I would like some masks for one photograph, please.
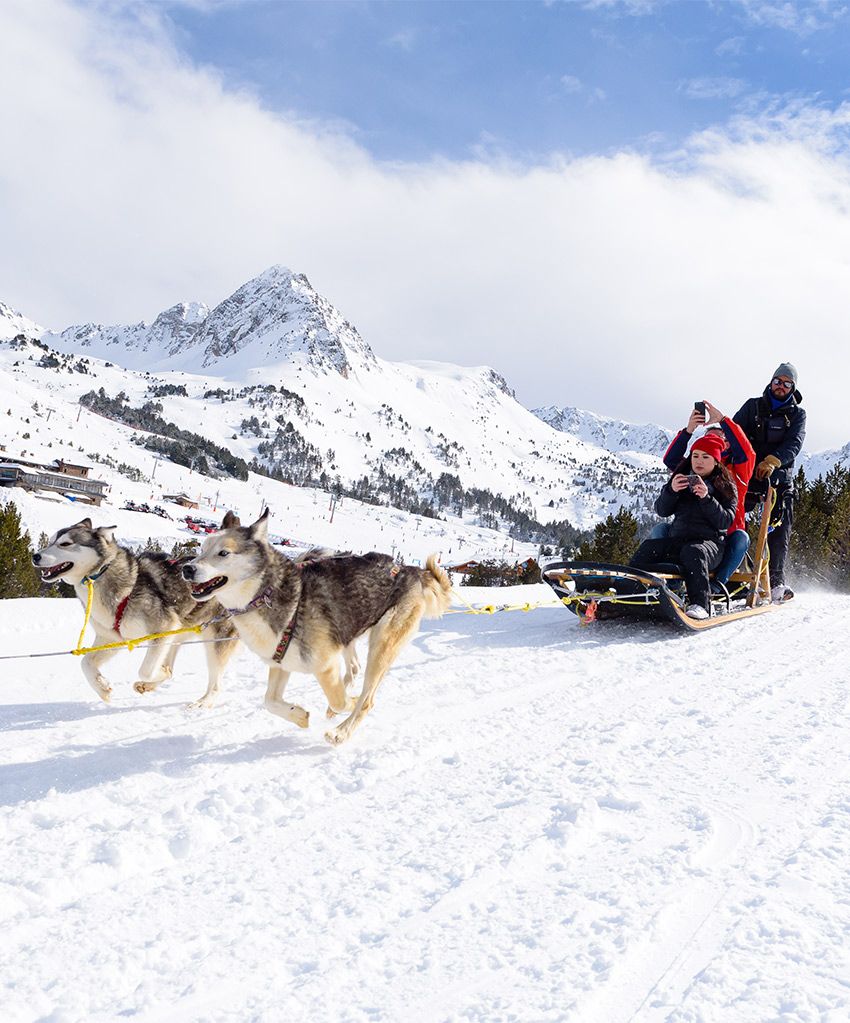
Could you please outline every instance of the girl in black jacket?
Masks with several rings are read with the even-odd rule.
[[[709,574],[722,560],[726,534],[733,521],[737,504],[737,493],[733,478],[720,460],[725,441],[713,430],[693,443],[689,457],[683,461],[659,495],[654,508],[663,517],[674,516],[669,535],[661,539],[643,541],[631,560],[632,566],[648,568],[659,562],[675,562],[681,565],[688,596],[687,614],[696,619],[706,619],[710,612],[709,594],[710,590]]]

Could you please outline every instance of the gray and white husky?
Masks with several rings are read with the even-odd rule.
[[[184,559],[174,561],[159,553],[135,554],[114,541],[114,527],[94,528],[87,518],[53,535],[47,546],[33,555],[33,563],[45,581],[63,580],[74,586],[77,595],[85,607],[88,595],[87,580],[94,582],[91,621],[95,630],[94,646],[211,622],[203,638],[221,641],[205,644],[209,686],[204,696],[191,706],[210,707],[219,693],[221,676],[238,643],[236,633],[230,621],[211,621],[224,613],[217,601],[201,606],[193,598],[181,570]],[[193,634],[188,633],[150,642],[133,689],[140,693],[151,691],[170,676],[179,646]],[[109,703],[111,688],[100,668],[118,650],[104,650],[83,655],[82,669],[86,679],[101,699]]]
[[[269,666],[265,709],[305,728],[310,717],[305,709],[281,699],[291,672],[313,673],[325,693],[330,713],[351,712],[347,718],[325,736],[335,746],[347,740],[371,709],[379,686],[402,647],[414,636],[423,617],[440,617],[450,605],[451,582],[432,555],[423,569],[396,565],[389,555],[375,553],[312,558],[293,563],[270,545],[267,535],[268,508],[254,524],[243,528],[233,513],[228,513],[219,532],[207,538],[199,555],[185,564],[183,574],[192,584],[192,597],[203,602],[215,596],[232,611],[234,624],[243,642]],[[358,638],[369,632],[369,646],[362,691],[356,699],[349,694],[340,676],[340,659]]]

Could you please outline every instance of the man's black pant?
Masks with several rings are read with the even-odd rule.
[[[776,502],[771,517],[771,523],[780,518],[779,524],[771,528],[767,541],[770,558],[769,567],[769,576],[771,588],[785,584],[785,568],[790,541],[793,518],[793,491],[788,484],[780,486],[777,490]],[[756,488],[767,484],[758,484],[746,495],[746,509],[749,513],[763,500],[764,494]]]
[[[769,575],[771,588],[785,584],[785,566],[789,547],[793,516],[793,505],[792,494],[790,490],[778,495],[773,520],[777,513],[781,514],[781,521],[768,535],[768,546],[770,554]]]
[[[642,543],[630,561],[631,566],[647,568],[660,562],[674,562],[681,566],[686,585],[689,604],[697,604],[709,611],[709,572],[721,563],[724,547],[724,540],[689,540],[673,537],[647,540]]]

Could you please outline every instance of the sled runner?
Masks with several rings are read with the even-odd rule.
[[[727,586],[712,584],[711,617],[703,620],[690,618],[685,612],[687,597],[680,566],[672,563],[661,563],[649,569],[603,563],[566,561],[547,564],[542,571],[542,577],[568,608],[580,618],[583,624],[615,618],[629,618],[666,621],[693,631],[700,631],[775,610],[779,605],[771,603],[768,563],[769,555],[767,544],[770,516],[775,500],[775,491],[769,487],[761,508],[760,528],[753,553],[731,577]]]

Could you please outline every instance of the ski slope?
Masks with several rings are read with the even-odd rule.
[[[309,731],[296,730],[262,710],[263,667],[244,651],[227,673],[222,702],[207,713],[184,709],[206,686],[199,647],[182,651],[175,680],[143,698],[130,690],[140,651],[110,663],[115,690],[110,707],[96,702],[72,657],[0,662],[2,856],[0,863],[0,1014],[5,1023],[28,1021],[370,1021],[551,1021],[713,1023],[764,1021],[837,1023],[850,1019],[850,780],[847,641],[850,598],[804,593],[780,612],[694,637],[658,627],[606,623],[583,628],[561,607],[488,616],[450,615],[425,627],[391,672],[373,712],[348,746],[333,750],[323,742],[324,710],[316,682],[294,675],[289,693],[313,712]],[[2,655],[73,646],[83,614],[77,601],[0,601]],[[462,592],[477,601],[549,598],[548,588]]]

